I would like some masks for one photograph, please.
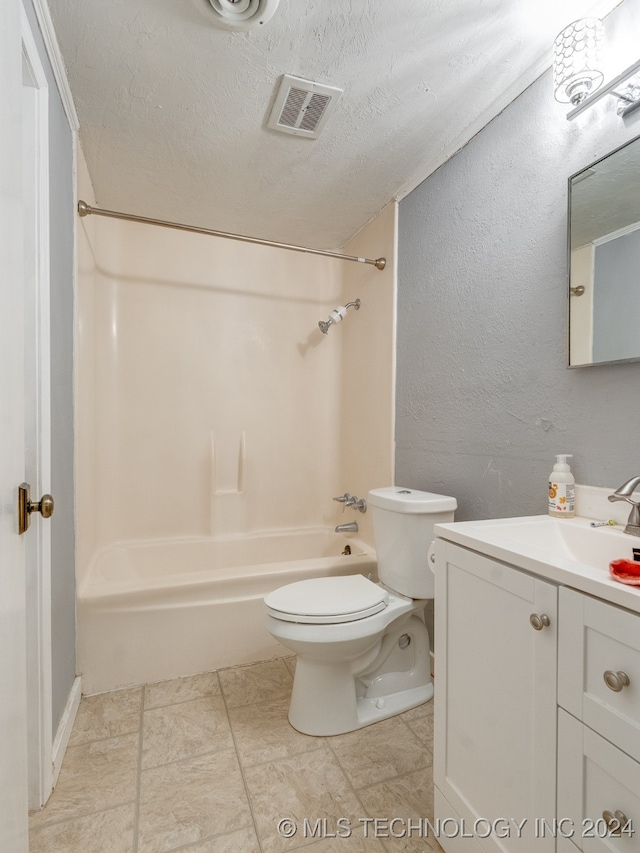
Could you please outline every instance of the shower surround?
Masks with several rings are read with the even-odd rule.
[[[243,636],[235,659],[230,659],[227,620],[210,615],[221,627],[220,635],[202,635],[205,656],[192,636],[187,641],[172,622],[170,643],[182,651],[167,657],[167,671],[158,671],[159,648],[151,674],[123,663],[136,654],[135,642],[125,651],[108,633],[118,630],[118,618],[111,621],[95,641],[96,614],[115,606],[123,613],[122,582],[130,572],[138,596],[141,576],[152,590],[157,584],[157,573],[142,570],[134,557],[155,552],[175,593],[173,602],[163,597],[165,612],[181,606],[187,618],[205,619],[205,602],[184,598],[182,581],[193,571],[193,554],[219,553],[215,543],[258,539],[264,543],[264,556],[229,568],[229,586],[238,588],[237,577],[253,576],[251,565],[280,565],[268,542],[288,536],[309,541],[308,576],[336,572],[333,557],[341,551],[312,545],[316,533],[325,544],[337,523],[354,519],[330,499],[348,490],[358,494],[393,481],[393,441],[396,207],[391,206],[344,249],[347,253],[388,257],[386,270],[123,221],[89,218],[78,220],[77,442],[78,610],[78,656],[85,692],[98,692],[127,684],[263,659],[276,652],[254,605],[234,610],[234,630]],[[330,309],[358,297],[363,301],[359,313],[324,337],[317,325]],[[358,550],[372,552],[370,519],[358,513]],[[110,575],[119,578],[119,589],[96,583],[102,565],[118,566]],[[79,194],[93,204],[86,168],[80,163]],[[245,600],[260,598],[270,583],[261,578]],[[226,595],[224,578],[216,587],[223,603]],[[225,570],[211,557],[212,574]],[[330,554],[326,567],[317,561]]]

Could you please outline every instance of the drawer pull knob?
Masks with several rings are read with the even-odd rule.
[[[530,615],[530,623],[535,630],[539,631],[546,627],[550,626],[550,620],[548,614],[538,614],[534,613]]]
[[[603,673],[604,681],[608,688],[615,692],[619,692],[626,686],[630,685],[630,680],[627,674],[621,671],[615,672],[608,670]]]
[[[618,810],[614,813],[608,810],[602,812],[602,817],[608,828],[611,836],[621,836],[623,829],[628,826],[629,820],[622,811]]]

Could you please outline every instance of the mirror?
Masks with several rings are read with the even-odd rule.
[[[569,367],[640,360],[640,136],[632,140],[573,176],[569,180]]]

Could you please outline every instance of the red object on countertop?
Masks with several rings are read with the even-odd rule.
[[[640,586],[640,562],[636,562],[626,559],[613,560],[610,564],[610,573],[616,580],[629,585]]]

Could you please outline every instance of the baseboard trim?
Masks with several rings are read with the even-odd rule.
[[[74,681],[63,713],[58,728],[53,744],[52,751],[53,779],[53,786],[56,784],[70,737],[80,703],[81,697],[81,677],[77,676]]]

